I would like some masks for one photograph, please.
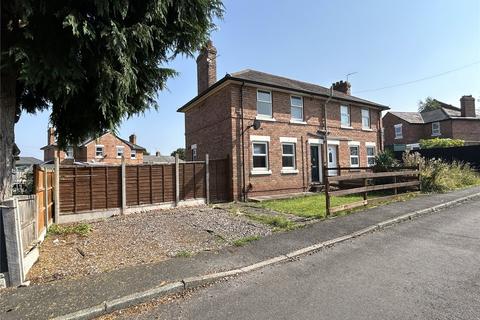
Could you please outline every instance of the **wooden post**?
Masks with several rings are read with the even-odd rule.
[[[363,194],[363,200],[366,201],[368,201],[367,200],[367,192],[366,190]],[[367,187],[367,180],[365,177],[364,182],[364,187]],[[365,201],[365,205],[366,205],[366,202]]]
[[[177,206],[180,200],[180,196],[179,179],[179,157],[177,152],[175,155],[175,205]]]
[[[126,196],[126,167],[125,158],[122,154],[121,171],[121,195],[122,211],[121,209],[122,214],[125,214],[127,205],[126,206],[127,201]]]
[[[209,157],[208,152],[205,156],[205,177],[206,195],[206,203],[207,205],[210,203],[210,199],[209,182]]]
[[[49,210],[48,201],[48,169],[46,168],[44,168],[44,188],[45,214],[44,221],[45,219],[45,228],[48,229],[48,214]]]
[[[54,197],[54,212],[55,216],[54,219],[55,223],[59,224],[60,206],[60,168],[58,156],[55,156],[54,160],[55,170],[55,176]]]
[[[330,216],[330,206],[331,208],[330,199],[329,191],[330,185],[329,187],[328,171],[328,167],[326,166],[324,166],[324,173],[325,189],[326,207],[326,215],[327,217]]]
[[[395,185],[394,192],[394,194],[397,195],[398,191],[398,189]],[[394,178],[394,182],[396,185],[397,181],[397,177],[396,176],[392,177]]]

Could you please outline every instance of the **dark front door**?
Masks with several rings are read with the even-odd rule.
[[[311,178],[312,182],[320,182],[320,176],[319,172],[320,168],[319,153],[319,146],[317,145],[312,145],[310,146],[311,162]]]

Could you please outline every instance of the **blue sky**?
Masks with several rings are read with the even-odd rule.
[[[437,0],[407,1],[373,0],[329,0],[293,1],[279,0],[263,1],[255,0],[225,1],[226,12],[223,20],[218,22],[218,29],[211,35],[218,52],[217,65],[218,79],[229,73],[249,68],[327,86],[336,81],[344,79],[348,73],[359,72],[350,77],[353,95],[388,105],[394,110],[415,111],[419,100],[429,96],[458,106],[460,97],[466,93],[480,99],[480,63],[427,80],[387,89],[374,91],[369,90],[428,77],[465,66],[480,61],[480,0]],[[159,150],[164,154],[184,145],[184,116],[175,110],[196,95],[196,64],[193,58],[179,57],[169,65],[179,71],[179,76],[168,81],[169,91],[159,93],[160,108],[124,121],[119,130],[121,136],[126,138],[132,133],[137,133],[137,142],[152,152]],[[22,151],[22,156],[35,156],[42,159],[43,155],[39,148],[45,145],[49,113],[43,112],[36,115],[23,115],[16,127],[16,141]]]

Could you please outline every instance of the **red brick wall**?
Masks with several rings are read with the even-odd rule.
[[[424,124],[411,124],[405,121],[390,113],[387,113],[382,119],[384,131],[384,146],[391,146],[394,144],[406,144],[417,143],[420,137],[424,137]],[[399,139],[395,139],[394,125],[402,123],[403,138]]]
[[[467,142],[480,142],[480,120],[469,120],[457,119],[452,121],[452,134],[455,139],[461,139]]]

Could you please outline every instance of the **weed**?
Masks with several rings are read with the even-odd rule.
[[[71,234],[76,234],[80,236],[87,236],[92,230],[92,228],[90,224],[82,223],[83,224],[69,225],[61,225],[55,224],[51,225],[48,229],[48,235],[59,235],[63,236]]]
[[[178,257],[182,257],[187,258],[192,256],[193,254],[193,253],[187,250],[182,250],[178,252],[177,252],[175,256]]]
[[[251,242],[258,240],[260,237],[256,235],[254,236],[249,236],[235,240],[231,243],[235,246],[239,246],[237,247],[243,246]]]

